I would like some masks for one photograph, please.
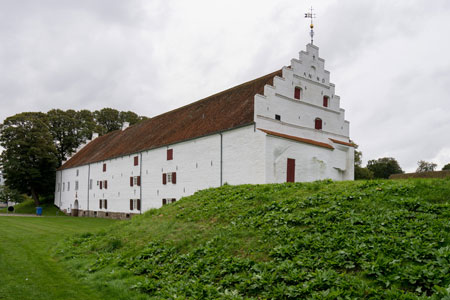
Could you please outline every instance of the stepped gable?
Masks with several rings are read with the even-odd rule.
[[[187,105],[141,122],[124,130],[118,130],[96,138],[79,151],[70,159],[59,168],[59,170],[70,168],[109,159],[171,144],[250,124],[254,122],[254,95],[259,94],[264,95],[264,85],[273,85],[273,77],[282,75],[282,69],[269,74]]]

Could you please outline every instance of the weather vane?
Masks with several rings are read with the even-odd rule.
[[[305,18],[310,18],[311,20],[310,28],[311,28],[310,34],[311,38],[311,44],[313,44],[314,31],[313,30],[314,27],[313,22],[313,18],[316,18],[316,14],[314,12],[313,14],[313,9],[311,6],[310,12],[306,13],[305,14]]]

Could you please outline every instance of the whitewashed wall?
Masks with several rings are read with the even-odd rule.
[[[291,158],[296,160],[295,181],[310,181],[329,178],[336,180],[353,180],[354,151],[352,147],[333,143],[329,138],[334,138],[345,142],[349,142],[349,122],[345,120],[345,111],[340,108],[340,98],[335,93],[335,87],[330,81],[330,73],[324,69],[324,60],[319,58],[318,47],[307,44],[307,51],[300,52],[300,60],[292,59],[290,68],[283,68],[283,78],[275,77],[273,86],[265,86],[264,95],[255,95],[255,107],[254,116],[255,124],[134,154],[57,172],[57,183],[55,189],[55,204],[61,208],[70,211],[77,199],[81,210],[133,213],[139,213],[136,209],[130,210],[130,199],[141,199],[142,211],[162,206],[162,199],[179,199],[202,189],[219,186],[225,183],[234,185],[239,184],[278,183],[286,181],[287,159]],[[329,149],[265,134],[257,128],[314,140],[332,145],[335,149]],[[162,183],[162,174],[176,172],[176,183]],[[141,185],[130,186],[130,177],[141,176]],[[313,129],[317,117],[323,120],[323,130]],[[294,99],[295,86],[302,88],[301,100]],[[107,199],[108,207],[99,209],[99,199]],[[323,95],[329,96],[329,107],[323,107]],[[173,160],[167,160],[167,149],[173,149]],[[138,156],[139,164],[134,166],[134,156]],[[94,183],[88,192],[89,179]],[[281,120],[275,120],[275,114],[281,115]],[[75,183],[78,179],[79,189],[75,191]],[[102,181],[103,189],[98,186],[97,181]],[[105,179],[108,183],[107,189],[103,188]],[[106,172],[102,170],[106,162]],[[70,181],[70,190],[66,187]]]

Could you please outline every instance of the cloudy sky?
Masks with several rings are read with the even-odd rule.
[[[320,56],[324,58],[347,118],[351,123],[351,138],[360,145],[365,160],[388,156],[396,158],[405,171],[414,171],[419,159],[436,162],[439,169],[450,160],[450,0],[404,0],[400,1],[378,0],[229,0],[225,1],[203,0],[0,0],[0,120],[23,111],[47,111],[53,108],[94,110],[109,107],[121,110],[132,110],[140,115],[153,116],[271,72],[288,64],[309,41],[308,21],[302,16],[312,5],[317,15],[315,44],[320,47]]]

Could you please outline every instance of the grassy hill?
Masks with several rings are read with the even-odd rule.
[[[116,291],[117,299],[363,299],[450,299],[450,179],[414,179],[414,180],[342,182],[323,181],[311,183],[229,186],[201,191],[180,201],[157,210],[152,210],[127,222],[121,222],[106,231],[79,235],[60,245],[56,251],[57,257],[79,276],[95,283],[100,290]]]

